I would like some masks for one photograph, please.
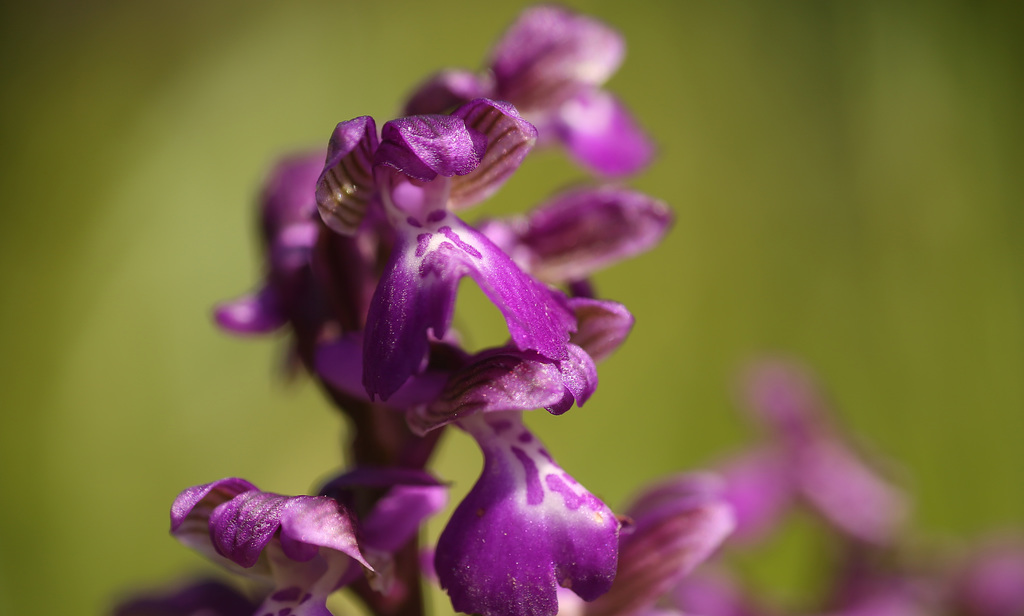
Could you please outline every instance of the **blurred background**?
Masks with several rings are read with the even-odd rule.
[[[887,464],[913,496],[913,532],[944,542],[1024,525],[1024,118],[1024,3],[945,0],[628,2],[599,0],[567,2],[620,28],[630,53],[609,87],[625,99],[659,144],[660,158],[630,184],[673,205],[677,225],[661,248],[596,276],[599,293],[627,303],[638,319],[629,344],[601,367],[601,386],[590,403],[557,419],[538,411],[529,420],[564,467],[614,507],[621,507],[641,483],[671,472],[712,466],[750,441],[754,432],[737,408],[735,375],[751,358],[777,353],[803,359],[819,374],[844,426]],[[208,565],[168,536],[168,506],[182,488],[227,476],[244,476],[269,492],[304,493],[340,465],[345,426],[308,381],[288,383],[277,376],[284,346],[280,338],[241,340],[215,330],[210,305],[249,290],[260,276],[253,207],[263,175],[281,153],[324,146],[335,123],[361,114],[389,120],[410,88],[439,67],[481,67],[492,44],[526,3],[303,1],[80,2],[46,0],[0,7],[0,130],[5,219],[0,226],[0,478],[0,614],[102,613],[125,591],[162,585]],[[586,177],[558,151],[534,154],[482,214],[520,211],[562,185]],[[814,569],[813,541],[794,531],[749,565],[750,576],[767,592],[785,594]],[[452,433],[435,468],[459,497],[475,481],[480,457],[468,437]],[[478,294],[467,293],[457,322],[485,339],[499,318]]]

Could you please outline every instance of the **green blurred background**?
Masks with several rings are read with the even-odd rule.
[[[568,3],[618,26],[629,41],[627,61],[610,83],[659,142],[660,159],[631,184],[671,203],[678,223],[660,249],[598,275],[601,294],[627,303],[639,320],[630,342],[602,367],[599,392],[587,406],[555,419],[541,412],[529,418],[564,467],[614,506],[622,506],[639,483],[673,471],[710,466],[753,436],[734,400],[735,373],[749,358],[774,351],[803,358],[820,373],[845,425],[893,465],[915,499],[914,530],[933,538],[969,537],[1024,523],[1024,155],[1024,3],[938,0],[644,2],[603,0]],[[341,463],[342,423],[309,383],[275,379],[283,347],[280,339],[240,340],[221,334],[210,324],[210,304],[248,290],[260,274],[252,204],[262,177],[278,155],[297,148],[323,148],[336,122],[367,113],[386,121],[415,82],[442,66],[480,67],[493,41],[526,3],[173,1],[3,3],[0,42],[0,113],[6,217],[0,228],[0,379],[2,498],[0,513],[0,614],[102,613],[121,592],[178,578],[206,564],[167,536],[167,506],[182,488],[235,474],[268,490],[301,494]],[[518,211],[583,174],[556,151],[533,155],[484,213]],[[813,567],[812,542],[798,538],[778,544],[751,573],[770,594],[799,587]],[[475,479],[480,458],[468,438],[452,433],[436,467],[460,495]],[[498,339],[496,311],[470,292],[457,317],[480,340]]]

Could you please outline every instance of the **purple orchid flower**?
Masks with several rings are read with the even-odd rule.
[[[336,500],[326,497],[300,496],[290,497],[260,491],[246,480],[230,478],[184,490],[176,499],[171,509],[171,532],[180,541],[230,569],[263,578],[272,584],[274,589],[261,605],[259,613],[277,613],[283,609],[296,616],[325,616],[330,613],[326,607],[327,595],[358,577],[364,568],[372,573],[373,569],[360,550],[352,517]]]
[[[363,346],[363,383],[370,397],[386,400],[413,375],[423,371],[432,338],[443,339],[450,327],[458,281],[464,276],[472,277],[503,314],[516,347],[555,361],[569,360],[568,340],[575,324],[565,298],[520,270],[508,256],[483,235],[455,216],[453,210],[475,204],[495,191],[518,166],[536,139],[536,130],[509,105],[479,98],[464,105],[449,116],[420,116],[397,119],[384,125],[379,143],[370,117],[340,123],[331,138],[326,165],[317,185],[317,200],[323,220],[336,232],[355,235],[369,208],[378,202],[395,233],[395,243],[369,307]]]
[[[568,588],[585,600],[592,600],[608,591],[615,575],[620,523],[611,510],[560,468],[536,438],[522,425],[520,412],[471,415],[457,423],[478,441],[484,455],[484,468],[479,480],[456,510],[439,539],[435,556],[435,567],[441,586],[448,591],[454,610],[488,616],[548,616],[558,612],[558,586]]]
[[[560,141],[577,162],[602,175],[617,176],[636,172],[648,163],[653,153],[651,142],[639,128],[621,102],[601,87],[621,64],[626,46],[620,34],[600,21],[557,6],[535,6],[524,11],[494,48],[486,71],[479,75],[463,70],[442,71],[421,84],[409,98],[404,111],[408,114],[441,113],[473,98],[486,97],[509,101],[540,128],[541,141]]]
[[[672,220],[671,211],[664,203],[642,193],[623,188],[606,186],[597,188],[577,188],[555,196],[525,215],[503,220],[491,220],[479,226],[480,230],[514,259],[519,266],[540,280],[552,284],[570,283],[583,280],[604,267],[647,251],[659,243],[671,226]]]

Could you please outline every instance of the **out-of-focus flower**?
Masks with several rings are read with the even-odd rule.
[[[734,528],[732,508],[722,497],[722,483],[719,477],[708,474],[685,474],[666,479],[645,489],[627,511],[626,518],[630,523],[621,535],[618,566],[615,580],[608,592],[590,603],[584,603],[566,593],[561,597],[561,613],[589,616],[653,616],[657,614],[683,614],[673,600],[673,591],[695,568],[712,554]]]
[[[539,128],[542,142],[560,141],[579,163],[603,175],[616,176],[636,172],[648,163],[653,153],[651,142],[636,124],[621,102],[601,87],[622,63],[626,46],[620,34],[600,21],[557,6],[536,6],[525,10],[494,47],[486,71],[480,75],[462,70],[444,70],[422,83],[410,97],[404,110],[408,114],[441,113],[474,98],[486,97],[509,101]]]
[[[780,360],[757,363],[747,375],[745,382],[746,401],[753,415],[771,430],[775,442],[729,464],[725,471],[730,485],[729,492],[737,511],[740,537],[762,535],[782,513],[784,506],[796,498],[836,528],[856,540],[882,545],[892,540],[906,516],[907,504],[903,493],[887,481],[832,426],[824,403],[807,371],[798,365]]]
[[[980,547],[959,570],[953,578],[953,602],[966,616],[1018,616],[1024,613],[1024,543],[1015,538],[1006,538]]]
[[[395,232],[395,243],[370,304],[364,335],[363,358],[363,383],[369,396],[386,400],[414,374],[420,372],[428,356],[430,336],[443,340],[451,323],[458,281],[468,274],[503,313],[515,346],[557,361],[568,359],[567,341],[576,324],[563,297],[520,270],[508,256],[483,235],[454,215],[452,211],[475,203],[492,193],[518,166],[536,138],[536,130],[509,105],[479,98],[462,106],[450,116],[417,116],[394,120],[384,125],[379,144],[370,118],[360,118],[339,124],[331,140],[326,166],[317,185],[317,199],[323,219],[335,232],[357,234],[365,209],[378,202]]]

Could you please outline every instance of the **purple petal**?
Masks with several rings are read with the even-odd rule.
[[[649,137],[637,124],[625,106],[616,97],[605,91],[596,89],[581,92],[561,105],[552,121],[552,130],[564,144],[572,157],[583,166],[605,176],[617,177],[638,172],[650,162],[654,154],[654,147]]]
[[[649,488],[627,513],[633,520],[632,532],[623,536],[620,542],[619,563],[615,581],[610,591],[587,607],[587,615],[634,614],[651,606],[702,562],[708,558],[734,528],[734,517],[730,506],[722,499],[722,479],[708,474],[691,474],[671,478]]]
[[[955,586],[955,598],[963,613],[972,616],[1012,616],[1024,613],[1024,543],[1012,539],[986,547],[973,557],[964,569],[958,574]]]
[[[519,262],[526,262],[525,268],[540,279],[552,283],[580,280],[607,266],[651,249],[663,238],[672,222],[671,212],[665,204],[642,193],[617,187],[579,189],[560,194],[523,217],[510,221],[505,229],[493,224],[487,229],[488,235],[496,235],[497,243],[513,254]]]
[[[359,331],[332,340],[322,342],[317,347],[315,361],[316,373],[332,386],[352,396],[368,399],[363,382],[363,337]],[[388,399],[388,406],[395,409],[403,410],[418,405],[428,404],[439,396],[448,378],[447,372],[429,370],[413,376],[392,395]]]
[[[372,171],[373,156],[378,147],[375,121],[367,115],[338,124],[331,137],[323,170],[316,183],[316,202],[323,220],[333,231],[346,235],[353,235],[364,217],[375,188]]]
[[[776,527],[796,495],[793,475],[788,461],[779,451],[764,449],[746,454],[725,465],[721,472],[726,482],[725,497],[732,506],[736,517],[736,529],[732,540],[751,542],[761,539]]]
[[[244,595],[230,586],[214,580],[207,580],[192,584],[168,594],[150,594],[137,596],[118,605],[113,612],[113,616],[195,616],[201,614],[205,616],[252,616],[257,606]]]
[[[487,96],[492,86],[485,78],[465,70],[446,70],[433,75],[420,85],[410,96],[403,112],[404,116],[448,113],[457,107],[471,100]]]
[[[557,415],[564,413],[571,407],[574,402],[579,406],[583,405],[596,390],[598,379],[595,362],[585,351],[575,344],[568,344],[568,358],[559,362],[559,369],[565,389],[565,394],[558,404],[544,406],[551,413]]]
[[[464,119],[467,126],[487,136],[487,145],[479,166],[470,173],[453,179],[449,202],[452,209],[462,208],[478,203],[493,194],[519,166],[537,140],[537,129],[522,118],[511,104],[483,99],[477,99],[457,109],[452,115]]]
[[[282,310],[280,299],[273,287],[265,286],[255,294],[246,295],[236,299],[216,305],[214,309],[214,319],[219,327],[231,333],[245,335],[270,333],[280,328],[286,323],[287,319]]]
[[[432,180],[439,175],[448,177],[468,174],[478,167],[485,152],[487,139],[484,134],[466,125],[462,118],[438,115],[427,115],[401,118],[387,122],[382,129],[381,143],[374,158],[374,166],[383,165],[390,167],[409,177],[425,182]]]
[[[323,170],[324,152],[319,151],[313,153],[296,155],[285,158],[272,170],[263,190],[261,201],[262,205],[261,211],[263,236],[266,243],[271,244],[281,231],[294,224],[308,223],[316,215],[316,188],[317,180]]]
[[[577,330],[570,338],[571,343],[579,346],[597,363],[606,358],[623,343],[631,330],[635,321],[631,313],[621,304],[610,301],[576,297],[569,300],[569,304],[577,320]]]
[[[521,271],[505,254],[482,235],[451,214],[436,212],[439,216],[430,228],[408,227],[401,233],[372,301],[368,317],[364,345],[364,384],[369,395],[387,399],[413,374],[420,371],[428,350],[428,329],[437,339],[444,336],[451,322],[458,280],[469,274],[503,314],[514,342],[519,349],[536,351],[548,359],[561,360],[568,357],[566,346],[570,331],[575,329],[575,322],[563,298]]]
[[[392,553],[397,551],[416,535],[425,520],[443,509],[447,503],[447,487],[442,485],[397,485],[378,501],[369,515],[364,521],[362,528],[365,543],[369,547],[383,552]]]
[[[479,442],[484,454],[484,467],[481,477],[453,515],[438,542],[435,565],[442,587],[448,591],[455,611],[493,616],[545,616],[557,613],[557,586],[567,587],[588,602],[608,591],[615,573],[619,523],[610,510],[555,464],[540,442],[521,425],[520,413],[473,415],[459,423]]]
[[[908,506],[902,493],[868,468],[856,454],[840,442],[824,438],[809,443],[798,451],[796,465],[798,487],[804,498],[827,520],[841,530],[852,536],[871,543],[886,544],[891,540],[906,516]]]
[[[496,98],[510,101],[522,110],[551,110],[581,89],[599,85],[605,82],[621,63],[625,50],[624,41],[618,33],[600,21],[554,6],[538,6],[526,10],[505,34],[492,53],[491,67],[495,77]]]
[[[510,349],[498,349],[475,356],[468,364],[453,374],[438,397],[430,403],[413,408],[408,418],[411,429],[420,434],[476,413],[537,409],[560,403],[567,392],[562,373],[554,362],[543,358],[534,353]]]

